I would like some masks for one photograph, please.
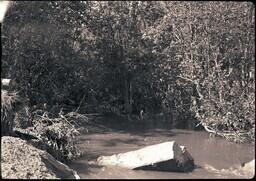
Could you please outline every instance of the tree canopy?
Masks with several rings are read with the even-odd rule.
[[[253,3],[247,2],[185,2],[163,1],[21,1],[15,1],[7,13],[2,32],[2,77],[15,79],[17,87],[21,95],[29,99],[30,106],[47,103],[50,109],[56,105],[76,107],[80,106],[85,107],[85,112],[112,112],[122,115],[138,114],[142,109],[149,113],[158,113],[162,112],[170,118],[179,121],[197,120],[205,124],[208,128],[220,131],[254,130],[248,134],[254,135],[255,123],[255,11]]]

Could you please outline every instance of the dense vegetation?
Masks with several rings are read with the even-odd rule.
[[[47,2],[35,1],[16,1],[8,11],[2,29],[2,66],[1,77],[14,79],[16,83],[14,89],[18,91],[20,96],[28,100],[28,106],[32,112],[38,109],[48,110],[50,118],[54,119],[61,110],[65,113],[72,111],[77,111],[81,113],[110,112],[121,115],[126,115],[128,119],[142,110],[148,114],[163,113],[167,119],[177,124],[181,123],[195,127],[194,120],[202,124],[208,131],[238,142],[253,141],[255,138],[255,9],[253,4],[249,2],[202,2],[120,1],[116,2],[108,1],[51,1]]]

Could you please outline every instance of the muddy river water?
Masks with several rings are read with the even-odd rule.
[[[159,126],[154,124],[150,126],[144,123],[130,124],[123,122],[115,123],[108,121],[105,125],[97,128],[92,131],[88,127],[88,132],[81,135],[78,142],[80,149],[84,152],[84,156],[72,162],[70,165],[78,173],[81,178],[100,179],[110,178],[131,179],[180,179],[213,178],[248,178],[248,176],[241,172],[232,168],[240,166],[242,162],[247,162],[255,158],[255,145],[249,144],[238,144],[232,143],[220,138],[216,138],[209,137],[209,134],[203,131],[197,131],[178,129],[171,129],[166,125],[163,124]],[[105,156],[139,149],[149,145],[155,144],[175,140],[178,144],[186,146],[187,149],[194,159],[195,163],[198,167],[193,171],[189,173],[164,172],[156,171],[130,170],[116,167],[105,167],[99,166],[93,162],[101,155]]]

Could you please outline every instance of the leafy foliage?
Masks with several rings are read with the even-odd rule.
[[[122,1],[118,2],[102,1],[78,1],[74,2],[66,1],[43,2],[16,2],[8,12],[3,28],[3,46],[2,77],[15,79],[22,96],[28,98],[30,105],[40,107],[46,103],[48,111],[55,114],[59,112],[60,107],[72,107],[65,112],[71,111],[75,107],[83,108],[85,112],[113,112],[125,115],[137,114],[142,110],[155,113],[164,112],[168,120],[190,124],[194,127],[193,122],[195,118],[209,128],[218,132],[228,131],[231,135],[238,131],[247,132],[252,139],[255,132],[255,109],[253,105],[255,101],[255,11],[253,4],[249,2],[202,2]],[[57,105],[56,111],[52,108]]]

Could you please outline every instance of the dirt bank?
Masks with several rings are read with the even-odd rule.
[[[26,141],[19,138],[12,137],[8,136],[3,136],[1,139],[1,177],[5,179],[12,179],[10,178],[17,179],[45,179],[68,178],[78,178],[77,174],[67,166],[54,159],[51,155],[44,151],[36,148],[31,145]]]

